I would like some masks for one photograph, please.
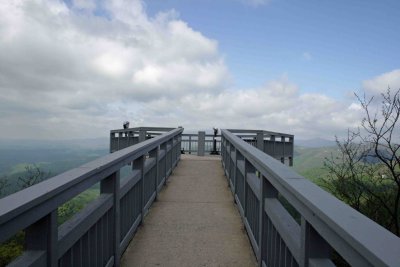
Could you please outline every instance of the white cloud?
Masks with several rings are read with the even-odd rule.
[[[95,133],[119,126],[119,121],[132,116],[138,116],[130,106],[140,107],[147,101],[164,97],[171,99],[190,93],[220,91],[229,83],[230,78],[223,59],[219,54],[217,42],[204,36],[179,19],[175,11],[163,12],[150,19],[145,12],[140,0],[127,1],[117,0],[102,2],[74,0],[71,8],[61,1],[26,0],[28,1],[1,1],[0,6],[0,105],[0,113],[8,115],[0,118],[1,125],[7,125],[7,129],[1,132],[3,136],[15,136],[50,137],[53,127],[65,127],[67,131],[62,131],[63,137]],[[92,11],[97,8],[103,12],[105,16],[96,16]],[[76,125],[85,125],[90,129],[86,133]],[[120,113],[114,112],[110,107],[116,107]],[[22,124],[28,133],[21,131]],[[79,11],[84,8],[86,12]]]
[[[59,1],[26,0],[22,1],[0,1],[0,123],[2,129],[0,137],[45,138],[65,138],[99,136],[106,136],[111,128],[120,128],[123,121],[129,120],[133,126],[183,126],[190,129],[209,129],[213,126],[231,128],[255,128],[292,133],[298,136],[318,136],[329,137],[359,123],[360,113],[352,103],[342,103],[323,94],[304,94],[287,76],[270,81],[258,88],[232,89],[229,70],[219,52],[217,42],[192,29],[186,22],[182,21],[174,10],[159,13],[154,17],[148,17],[141,1],[129,1],[115,0],[102,3],[91,1],[73,1],[72,8]],[[102,11],[104,16],[93,15],[96,8]],[[256,5],[269,1],[254,1]]]
[[[395,69],[395,70],[379,75],[363,82],[363,87],[367,92],[375,94],[385,92],[388,88],[389,86],[392,90],[396,90],[400,89],[400,69]]]

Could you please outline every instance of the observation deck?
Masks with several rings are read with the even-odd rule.
[[[333,257],[340,257],[352,266],[400,266],[400,239],[385,229],[348,206],[292,170],[294,137],[292,135],[259,130],[222,130],[219,136],[207,136],[203,131],[197,134],[185,135],[182,128],[156,128],[142,127],[110,131],[110,154],[6,197],[0,200],[0,242],[4,242],[23,230],[25,237],[25,250],[22,255],[12,262],[12,266],[334,266]],[[79,194],[97,185],[99,196],[63,224],[58,225],[57,219],[59,207]],[[220,156],[205,156],[211,149],[220,153]]]

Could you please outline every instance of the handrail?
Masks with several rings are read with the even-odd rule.
[[[110,131],[110,133],[118,133],[129,132],[146,131],[163,132],[167,132],[172,130],[176,128],[166,127],[132,127],[134,128],[120,129],[115,129]]]
[[[284,133],[270,131],[260,130],[242,129],[225,129],[228,131],[232,133],[240,134],[243,133],[248,134],[252,134],[263,133],[264,135],[271,136],[280,136],[289,137],[293,137],[293,135]]]
[[[56,266],[58,261],[63,262],[64,255],[58,255],[57,249],[62,245],[66,254],[75,244],[68,240],[82,241],[93,227],[101,227],[103,233],[115,241],[104,245],[108,253],[102,255],[106,264],[118,265],[121,252],[126,248],[126,237],[131,238],[138,224],[142,221],[145,214],[180,158],[180,145],[183,128],[177,128],[150,139],[100,158],[1,199],[0,200],[0,243],[7,240],[21,230],[25,229],[27,251],[17,261],[25,266],[43,263],[48,266]],[[57,229],[57,208],[61,205],[92,186],[100,181],[100,196],[86,208]],[[121,186],[119,180],[119,170],[128,164],[132,164],[133,173]],[[130,218],[120,215],[127,212],[125,205],[133,208],[140,207],[136,215]],[[137,203],[130,203],[128,199],[136,199]],[[85,226],[87,231],[77,230]],[[46,253],[32,253],[38,250]],[[85,250],[89,251],[89,244]],[[71,258],[67,254],[66,258]]]
[[[263,152],[240,139],[228,130],[222,130],[222,163],[243,220],[247,228],[252,245],[260,264],[268,266],[275,266],[284,258],[301,266],[318,265],[325,266],[330,265],[331,247],[335,250],[349,263],[353,266],[400,266],[400,239],[390,232],[320,188],[308,180]],[[285,198],[301,215],[301,226],[294,220],[278,200],[279,195]],[[273,246],[281,240],[279,251],[288,251],[282,256]]]

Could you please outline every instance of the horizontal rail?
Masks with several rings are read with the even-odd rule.
[[[330,260],[332,249],[339,253],[345,260],[353,266],[400,266],[400,239],[390,232],[320,188],[270,156],[244,141],[228,130],[222,130],[222,164],[233,194],[236,200],[259,263],[263,266],[328,266],[333,264]],[[294,219],[279,201],[282,196],[300,215],[300,224]]]
[[[232,133],[239,134],[252,134],[263,133],[263,135],[268,136],[279,136],[290,137],[294,137],[294,135],[284,133],[276,132],[261,130],[256,130],[238,129],[228,129],[226,130]]]
[[[157,198],[158,192],[180,159],[180,152],[182,128],[167,128],[171,130],[154,137],[110,154],[56,176],[4,198],[0,200],[0,242],[4,242],[20,231],[25,229],[25,242],[26,250],[13,264],[24,266],[32,266],[36,264],[44,266],[119,266],[120,256],[153,201]],[[100,196],[62,225],[58,227],[57,220],[57,209],[64,203],[88,189],[100,181]],[[132,167],[131,174],[120,183],[119,173],[121,168],[128,165]]]
[[[145,131],[154,132],[168,132],[173,130],[176,128],[164,127],[133,127],[135,128],[119,129],[111,130],[110,133],[116,133],[133,132]]]

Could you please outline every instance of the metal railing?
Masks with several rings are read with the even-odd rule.
[[[293,166],[294,140],[294,136],[289,134],[268,131],[260,130],[229,129],[228,131],[235,134],[246,142],[255,147],[256,147],[274,158],[289,166]]]
[[[197,134],[184,134],[186,133],[182,134],[182,142],[181,149],[184,153],[191,154],[196,154],[198,151],[199,146],[198,143],[199,139],[199,135]],[[213,150],[213,141],[214,135],[210,134],[205,134],[204,137],[205,137],[204,142],[204,151],[206,154],[210,154]],[[219,152],[221,151],[221,135],[218,135],[215,137],[216,141],[216,151]]]
[[[0,243],[4,242],[20,231],[25,229],[25,252],[13,262],[10,266],[119,266],[121,254],[126,248],[147,211],[179,160],[182,128],[172,129],[157,136],[113,153],[49,179],[33,186],[6,197],[0,200]],[[100,195],[70,219],[58,227],[57,221],[57,209],[64,203],[100,182]],[[131,174],[120,182],[120,169],[129,164],[132,168]]]
[[[342,202],[260,150],[245,142],[228,130],[222,130],[222,164],[254,251],[261,266],[335,266],[331,259],[333,249],[352,266],[400,266],[400,239],[390,232]],[[280,202],[282,196],[300,215],[300,224],[295,220]]]
[[[110,151],[111,153],[122,149],[136,144],[155,137],[169,131],[173,130],[175,128],[163,127],[137,127],[133,128],[123,129],[110,130]]]

